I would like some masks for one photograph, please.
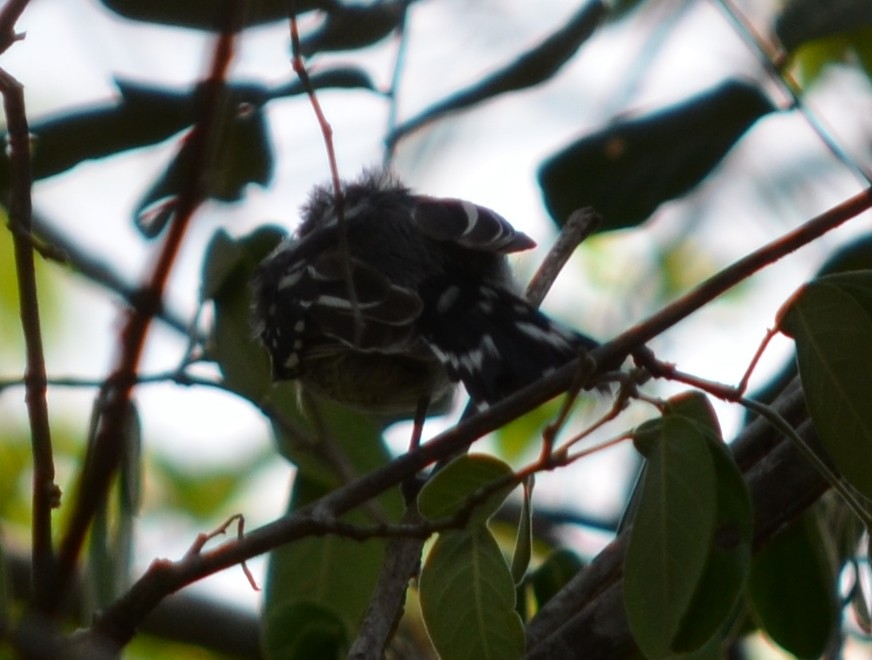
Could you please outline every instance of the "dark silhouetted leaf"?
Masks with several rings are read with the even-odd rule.
[[[304,36],[301,40],[301,51],[305,57],[321,51],[353,50],[374,44],[383,39],[400,26],[409,0],[385,0],[368,4],[354,4],[332,3],[325,9],[326,17],[323,24],[314,33]]]
[[[227,22],[226,18],[238,4],[238,0],[101,0],[102,4],[111,10],[128,19],[179,27],[185,27],[213,31],[222,29]],[[288,19],[288,0],[246,0],[242,22],[244,26],[252,26],[275,21]],[[332,4],[331,0],[295,0],[296,12],[303,12]]]
[[[474,84],[433,105],[418,116],[401,125],[389,138],[389,142],[395,143],[403,136],[450,113],[469,107],[504,93],[528,88],[550,79],[576,52],[597,27],[607,12],[605,5],[600,0],[593,0],[584,4],[560,29],[507,65]]]
[[[872,4],[867,0],[789,0],[775,21],[774,30],[785,49],[789,52],[812,40],[855,32],[860,29],[872,27]]]
[[[55,117],[33,122],[30,129],[34,137],[32,168],[34,179],[43,179],[65,171],[86,160],[103,158],[137,148],[162,142],[193,125],[202,91],[201,85],[185,91],[151,86],[118,79],[116,83],[120,96],[116,100],[66,112]],[[229,85],[226,90],[227,106],[236,109],[239,125],[249,124],[235,134],[242,141],[236,152],[246,157],[247,149],[266,139],[261,109],[269,100],[302,94],[306,91],[298,80],[270,88],[252,84]],[[374,86],[367,73],[357,67],[344,66],[321,70],[310,77],[314,89],[338,88],[375,90]],[[224,172],[218,180],[217,189],[233,189],[232,181],[242,173],[254,181],[266,180],[271,163],[264,160],[263,155],[270,152],[261,148],[253,153],[258,159],[253,163],[226,163],[229,173]],[[0,155],[0,190],[8,188],[10,179],[8,156]]]
[[[872,497],[872,409],[869,405],[869,394],[872,388],[872,271],[858,271],[822,277],[803,287],[785,306],[780,313],[779,329],[795,339],[799,369],[807,404],[816,430],[827,453],[843,476],[867,497]]]
[[[673,106],[638,118],[619,121],[600,132],[579,139],[545,162],[538,173],[548,212],[560,226],[574,210],[593,206],[604,218],[603,230],[610,230],[634,226],[646,220],[664,202],[685,194],[705,178],[757,119],[775,109],[770,101],[756,86],[738,81],[730,81]]]
[[[773,640],[796,657],[805,658],[822,657],[839,617],[839,608],[835,586],[836,571],[828,560],[815,512],[809,512],[780,534],[753,559],[749,585],[750,600],[754,614],[765,631]]]
[[[175,213],[175,201],[184,190],[191,188],[192,180],[199,176],[203,179],[204,187],[199,191],[203,196],[227,202],[238,201],[242,198],[246,186],[250,184],[266,185],[272,177],[273,167],[272,147],[262,111],[254,106],[244,104],[236,109],[217,130],[218,137],[213,161],[206,163],[206,172],[194,171],[196,150],[201,148],[198,141],[184,138],[180,149],[167,168],[146,194],[136,209],[134,217],[137,227],[148,239],[157,236]]]
[[[441,657],[456,660],[479,660],[485,658],[504,660],[519,658],[523,655],[525,644],[522,622],[515,610],[515,590],[511,574],[497,543],[485,525],[474,525],[467,529],[440,535],[427,557],[420,579],[420,603],[426,626],[434,646]]]

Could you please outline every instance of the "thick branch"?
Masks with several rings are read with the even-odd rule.
[[[164,596],[213,573],[318,531],[314,519],[339,516],[411,477],[430,464],[461,451],[477,439],[551,399],[575,385],[578,369],[587,365],[572,363],[441,434],[423,446],[400,457],[389,464],[336,490],[307,507],[253,531],[243,539],[230,541],[213,550],[188,557],[176,563],[166,560],[157,560],[128,593],[107,609],[95,623],[93,632],[124,646],[133,635],[138,623]],[[695,289],[657,314],[589,354],[599,364],[610,364],[641,348],[650,339],[700,308],[753,273],[872,206],[872,192],[867,190],[815,218],[796,230],[756,251],[704,282]]]

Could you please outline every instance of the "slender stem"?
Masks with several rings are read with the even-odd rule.
[[[59,491],[54,481],[55,475],[47,399],[46,367],[43,349],[32,236],[32,222],[30,133],[26,116],[22,85],[4,70],[0,69],[0,85],[7,122],[11,159],[12,190],[9,211],[17,274],[20,313],[26,349],[26,401],[30,423],[33,460],[32,503],[33,520],[32,531],[32,583],[36,598],[47,597],[47,586],[53,561],[51,509],[58,505]]]
[[[762,416],[789,439],[806,460],[808,460],[833,489],[839,494],[847,505],[867,529],[872,528],[872,513],[867,510],[846,485],[802,438],[790,424],[773,408],[750,399],[743,398],[738,402]]]

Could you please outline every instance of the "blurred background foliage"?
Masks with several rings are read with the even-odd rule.
[[[496,209],[547,245],[573,209],[593,204],[607,216],[604,231],[580,248],[548,300],[549,311],[605,340],[751,249],[850,194],[869,167],[872,141],[872,10],[865,0],[716,3],[627,1],[608,8],[595,2],[500,3],[482,0],[344,2],[300,0],[304,52],[335,133],[343,174],[384,159],[424,192],[470,198]],[[256,525],[348,478],[309,437],[320,434],[299,414],[292,388],[268,390],[263,356],[249,340],[246,315],[246,275],[278,233],[254,228],[267,221],[290,227],[310,185],[327,177],[323,146],[302,88],[289,66],[286,1],[247,1],[238,64],[220,111],[221,156],[207,174],[208,196],[152,338],[138,401],[144,456],[127,477],[143,480],[142,501],[126,510],[123,496],[107,508],[105,525],[95,533],[90,569],[99,574],[136,574],[154,556],[180,556],[195,535],[240,510]],[[67,252],[65,264],[38,262],[38,280],[47,348],[55,456],[65,499],[82,454],[94,389],[111,357],[118,315],[175,210],[173,204],[187,174],[186,135],[201,99],[201,57],[234,1],[35,2],[18,25],[28,36],[0,61],[25,84],[32,115],[37,236]],[[548,474],[539,489],[541,516],[530,584],[540,603],[610,537],[632,482],[636,458],[627,450],[594,458],[565,482]],[[735,383],[780,303],[839,246],[853,242],[860,232],[848,229],[719,299],[694,325],[656,341],[657,353],[707,377]],[[10,236],[0,233],[0,528],[5,554],[22,554],[29,543],[30,449],[22,402],[23,351]],[[331,409],[329,437],[347,439],[351,474],[366,470],[403,448],[409,425],[385,426]],[[551,403],[501,429],[484,445],[515,466],[536,454],[542,429],[556,413]],[[127,649],[128,657],[222,657],[220,653],[141,636]],[[257,575],[291,591],[300,572],[282,573],[324,550],[318,543],[294,549],[270,577],[261,562]],[[240,574],[212,579],[210,595],[255,610]],[[604,405],[593,397],[576,410],[573,426],[584,427]],[[753,384],[762,385],[790,351],[782,344]],[[735,26],[723,4],[745,17],[767,48],[758,51],[747,26]],[[738,412],[717,408],[729,437],[738,426]],[[503,548],[511,547],[514,523],[494,525]],[[811,535],[815,524],[805,520],[782,543]],[[125,587],[121,578],[93,599],[103,603]],[[520,273],[531,272],[543,251],[518,262]],[[8,189],[9,161],[0,158],[0,189]],[[625,427],[650,415],[643,407],[622,420]],[[120,552],[137,518],[136,543]],[[769,632],[786,649],[797,641]],[[823,570],[818,552],[804,563]],[[274,443],[301,471],[278,458]],[[395,493],[381,504],[395,512]],[[778,547],[765,560],[777,566]],[[848,628],[861,637],[863,621]]]

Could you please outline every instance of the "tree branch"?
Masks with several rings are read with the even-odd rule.
[[[17,41],[22,39],[24,35],[15,32],[15,25],[18,19],[28,4],[30,0],[9,0],[0,11],[0,53],[3,53]]]
[[[31,232],[32,222],[30,134],[24,104],[23,89],[19,82],[4,70],[0,69],[0,92],[3,96],[11,155],[12,186],[9,213],[17,273],[20,313],[26,349],[26,400],[30,424],[33,461],[32,496],[32,552],[34,593],[47,596],[47,579],[50,574],[53,562],[51,510],[59,503],[59,490],[56,484],[47,400],[46,368],[43,348],[34,255]]]
[[[571,363],[489,408],[466,419],[421,447],[399,457],[390,463],[340,488],[302,509],[252,531],[245,538],[227,542],[212,550],[187,557],[180,561],[156,560],[130,591],[105,610],[95,622],[91,633],[110,639],[121,647],[132,638],[138,623],[165,596],[211,574],[290,542],[318,532],[318,520],[336,518],[407,479],[434,462],[457,453],[485,434],[493,431],[576,385],[578,368],[586,368],[586,361]],[[872,205],[872,191],[865,190],[777,240],[752,253],[707,280],[678,300],[608,343],[593,350],[590,355],[598,365],[610,364],[641,348],[650,339],[692,313],[753,273],[860,213]]]
[[[234,11],[227,18],[227,27],[217,39],[208,76],[204,82],[203,102],[199,109],[199,118],[186,139],[191,142],[191,163],[186,185],[177,198],[174,219],[141,293],[141,306],[128,312],[119,339],[119,358],[100,395],[101,409],[93,440],[89,445],[79,480],[78,498],[74,503],[69,524],[60,546],[57,566],[51,581],[51,598],[36,603],[40,610],[49,613],[55,611],[62,603],[62,595],[67,589],[94,513],[104,498],[122,457],[123,449],[120,440],[128,412],[130,399],[147,333],[152,320],[162,305],[163,293],[171,270],[194,212],[203,199],[207,172],[214,151],[227,74],[232,56],[235,37],[241,24],[244,3],[240,1],[233,4]]]

